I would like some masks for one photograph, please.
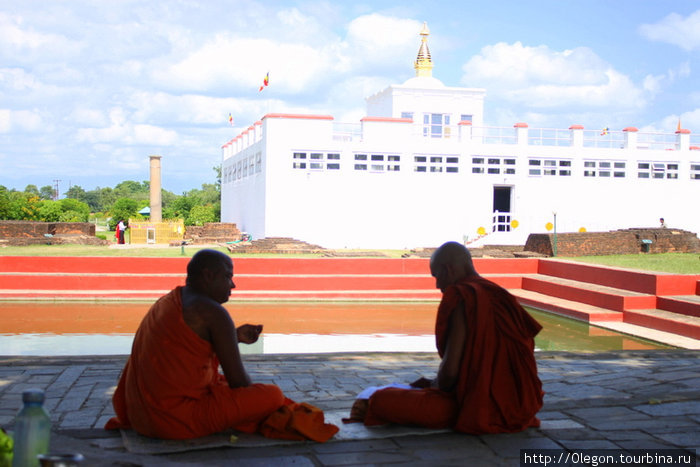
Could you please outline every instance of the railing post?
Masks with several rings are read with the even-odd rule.
[[[472,121],[460,121],[458,124],[459,141],[472,141]]]
[[[690,147],[690,137],[691,131],[687,129],[679,129],[675,132],[677,143],[676,141],[677,150],[684,151],[688,151]]]
[[[583,132],[584,126],[576,124],[569,127],[570,133],[571,131],[570,138],[570,146],[575,147],[583,147]]]
[[[627,127],[622,130],[625,134],[625,140],[624,147],[627,149],[637,149],[638,134],[637,136],[638,129],[635,127]]]
[[[516,130],[516,144],[521,145],[528,145],[528,123],[522,123],[517,123],[513,126]]]

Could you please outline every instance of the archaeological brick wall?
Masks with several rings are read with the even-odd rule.
[[[235,223],[206,223],[202,226],[186,226],[184,238],[194,244],[218,243],[239,240],[241,237],[241,232]]]
[[[95,225],[91,223],[87,223],[22,221],[14,221],[4,220],[0,222],[0,241],[5,245],[12,245],[16,246],[46,243],[58,244],[65,243],[96,244],[102,244],[104,241],[95,237]]]
[[[607,232],[557,233],[557,256],[579,256],[629,254],[635,254],[644,252],[653,253],[676,252],[691,253],[700,252],[700,240],[695,233],[677,229],[645,228],[634,228]],[[553,256],[554,234],[531,234],[528,238],[524,250],[531,251],[550,256]],[[650,244],[643,242],[643,240],[651,240]]]

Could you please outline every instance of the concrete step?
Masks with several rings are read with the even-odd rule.
[[[657,308],[663,310],[685,315],[692,316],[700,318],[700,295],[680,295],[678,296],[663,296],[657,297]]]
[[[369,301],[425,301],[438,302],[442,296],[438,290],[413,289],[373,290],[281,290],[277,289],[245,290],[235,289],[230,296],[230,302],[254,300],[259,301],[322,301],[326,300]],[[119,300],[152,301],[169,292],[172,289],[157,289],[131,290],[123,289],[101,290],[59,290],[37,289],[0,289],[0,300]]]
[[[646,294],[625,289],[606,286],[575,280],[540,274],[529,274],[522,277],[522,288],[528,290],[563,299],[583,303],[597,307],[620,312],[627,309],[656,308],[656,295]]]
[[[622,322],[624,315],[620,312],[566,299],[554,297],[549,295],[529,290],[519,289],[511,289],[510,291],[518,300],[523,305],[571,317],[580,320],[592,323],[601,322],[612,322],[610,321]]]
[[[658,309],[647,309],[645,310],[626,310],[623,314],[623,322],[655,329],[681,335],[695,339],[700,339],[700,317],[686,315]]]
[[[677,274],[626,269],[555,259],[540,259],[537,273],[567,279],[573,279],[603,286],[635,291],[641,293],[659,295],[674,295],[697,294],[700,286],[700,275],[686,274]]]

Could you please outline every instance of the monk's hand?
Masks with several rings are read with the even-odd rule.
[[[237,337],[238,341],[246,344],[250,344],[254,343],[258,340],[259,336],[262,332],[264,326],[260,325],[245,324],[237,327]]]
[[[422,377],[417,380],[411,383],[410,384],[411,387],[423,389],[423,388],[427,388],[431,387],[433,381],[424,377]]]

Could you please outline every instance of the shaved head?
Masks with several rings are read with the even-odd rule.
[[[449,286],[455,284],[468,276],[476,274],[472,260],[471,255],[465,246],[457,242],[447,242],[438,248],[431,256],[430,263],[431,274],[436,278],[436,286],[443,291]]]
[[[231,263],[231,259],[226,255],[220,251],[208,249],[204,249],[197,252],[190,261],[187,266],[187,284],[191,285],[202,278],[203,271],[207,269],[211,271],[218,271],[224,268],[226,265]]]

